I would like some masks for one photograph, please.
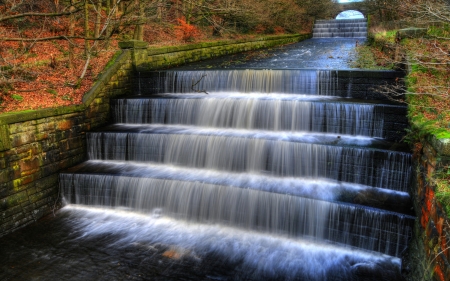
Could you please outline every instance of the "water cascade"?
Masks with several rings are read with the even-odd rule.
[[[345,37],[348,38],[367,38],[367,19],[341,19],[339,20],[317,20],[314,25],[313,30],[313,37],[316,38]]]
[[[184,71],[158,72],[136,81],[136,95],[116,98],[111,101],[112,124],[87,134],[88,161],[61,174],[60,179],[63,195],[70,208],[86,206],[116,210],[114,222],[98,231],[105,234],[112,232],[120,233],[128,243],[161,243],[187,249],[200,259],[212,257],[226,264],[237,264],[239,280],[364,280],[399,280],[401,258],[412,232],[413,220],[408,192],[411,176],[411,156],[404,147],[389,141],[386,126],[391,121],[388,112],[405,110],[401,105],[348,98],[347,91],[340,91],[339,79],[330,71],[294,70],[242,70],[218,71],[212,70],[208,72]],[[133,215],[120,223],[120,210]]]

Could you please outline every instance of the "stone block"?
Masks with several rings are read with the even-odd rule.
[[[399,41],[400,41],[407,38],[418,38],[423,37],[427,35],[427,30],[426,28],[422,28],[410,27],[411,28],[402,29],[398,30],[396,34],[396,40]]]
[[[10,208],[16,206],[25,201],[28,200],[26,191],[23,191],[16,193],[9,196],[1,200],[3,201],[0,203],[2,206],[7,206],[7,208],[2,208],[5,209]]]
[[[0,215],[1,221],[7,221],[11,216],[18,215],[21,211],[22,213],[22,209],[20,205],[18,205],[1,212]]]
[[[17,147],[34,142],[35,140],[35,136],[34,132],[24,132],[11,136],[11,147]]]
[[[119,42],[119,47],[122,49],[147,49],[148,47],[148,42],[137,40],[129,40],[127,41],[123,41]]]
[[[0,151],[4,151],[7,150],[11,148],[10,137],[9,126],[7,125],[0,125]]]

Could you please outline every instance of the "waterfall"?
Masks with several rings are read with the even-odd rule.
[[[331,37],[362,38],[367,38],[367,19],[348,19],[346,20],[319,20],[315,22],[313,29],[313,38],[327,38]]]
[[[152,94],[157,93],[193,93],[205,91],[213,93],[222,92],[257,93],[271,93],[315,95],[331,96],[335,95],[336,77],[330,77],[331,71],[327,70],[273,70],[238,69],[234,70],[206,70],[184,71],[170,71],[150,73],[150,80],[147,84],[146,77],[140,77],[139,84],[144,84],[148,87],[137,93],[148,92],[150,89]]]
[[[199,95],[173,95],[150,99],[113,99],[112,104],[115,116],[114,122],[132,124],[154,123],[194,125],[204,127],[226,128],[279,131],[305,131],[376,137],[383,137],[384,117],[380,108],[384,105],[366,104],[351,104],[342,102],[342,100],[325,98],[325,102],[318,98],[314,99],[303,97],[284,95],[255,95],[244,97],[238,94],[234,95],[216,95],[210,99]]]
[[[405,147],[386,141],[388,124],[392,124],[392,113],[399,105],[352,99],[336,93],[339,85],[334,71],[300,70],[210,70],[206,71],[170,71],[139,74],[139,92],[135,95],[111,99],[112,124],[90,132],[86,135],[88,160],[60,174],[61,189],[68,209],[93,214],[102,222],[85,225],[86,233],[106,234],[110,232],[119,233],[123,243],[157,243],[186,248],[200,257],[220,259],[232,264],[237,260],[242,261],[241,275],[250,280],[357,280],[362,276],[372,279],[398,280],[401,258],[410,238],[414,221],[408,191],[412,176],[411,155]],[[311,258],[307,261],[299,261],[300,256]],[[287,255],[296,263],[290,265]],[[331,257],[333,261],[325,261],[323,257]]]

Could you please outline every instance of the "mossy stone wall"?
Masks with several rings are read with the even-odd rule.
[[[58,176],[60,171],[80,163],[86,159],[85,132],[108,123],[109,117],[109,98],[120,93],[127,92],[131,87],[131,81],[130,77],[132,70],[131,51],[123,51],[116,59],[115,63],[103,73],[102,77],[96,84],[85,96],[83,104],[73,106],[0,114],[0,236],[4,235],[35,221],[47,214],[60,207],[58,183]]]
[[[85,132],[106,125],[110,119],[110,97],[131,93],[132,89],[131,81],[134,71],[157,69],[222,55],[295,42],[311,37],[308,35],[282,35],[248,40],[216,42],[164,48],[148,48],[145,42],[133,41],[122,43],[123,50],[111,66],[107,68],[92,88],[84,95],[82,104],[66,107],[1,114],[0,121],[0,237],[33,222],[60,207],[58,180],[59,172],[86,160],[86,149]]]
[[[418,218],[408,257],[409,276],[411,281],[425,281],[429,280],[442,281],[450,280],[450,220],[448,215],[435,196],[437,190],[436,179],[436,173],[443,168],[450,164],[450,139],[438,139],[434,136],[428,136],[421,139],[421,144],[416,147],[415,152],[417,183],[414,189],[412,190],[415,210]]]

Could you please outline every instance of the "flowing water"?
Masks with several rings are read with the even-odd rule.
[[[385,140],[385,108],[402,107],[397,105],[355,100],[335,94],[340,81],[325,70],[242,70],[214,71],[208,73],[193,71],[172,71],[155,73],[152,81],[138,79],[136,88],[153,94],[122,97],[111,100],[112,125],[87,133],[88,161],[66,171],[60,175],[61,194],[66,205],[52,218],[9,235],[0,241],[2,269],[0,280],[303,280],[307,281],[340,280],[401,280],[401,260],[411,236],[413,220],[408,190],[411,180],[411,155],[403,146]]]
[[[320,20],[316,21],[313,29],[314,33],[313,34],[314,38],[341,37],[367,38],[367,19],[342,19],[340,20]]]

